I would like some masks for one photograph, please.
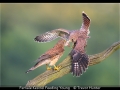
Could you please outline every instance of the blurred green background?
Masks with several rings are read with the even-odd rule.
[[[90,34],[91,38],[88,40],[88,44],[86,50],[88,55],[96,54],[97,53],[101,52],[112,45],[115,42],[119,41],[119,8],[119,4],[105,3],[106,4],[88,3],[76,3],[72,4],[72,3],[69,4],[65,3],[61,4],[57,3],[51,4],[53,3],[39,3],[29,4],[25,3],[17,4],[19,3],[9,4],[5,3],[7,4],[2,3],[1,6],[1,52],[1,78],[1,86],[8,86],[12,87],[21,86],[25,86],[28,80],[30,80],[34,78],[45,71],[46,70],[46,66],[45,65],[40,67],[33,71],[27,74],[25,72],[35,64],[35,60],[42,54],[54,46],[58,39],[55,40],[47,43],[38,43],[33,40],[36,36],[45,32],[48,31],[59,28],[62,28],[70,30],[78,29],[81,27],[82,21],[82,14],[81,16],[82,11],[86,11],[84,12],[89,16],[91,20],[90,29],[91,33]],[[48,84],[49,85],[68,85],[66,86],[78,85],[82,86],[83,85],[88,86],[92,85],[93,86],[120,86],[119,81],[119,50],[118,50],[110,56],[104,61],[96,65],[90,66],[84,74],[80,77],[79,78],[73,77],[71,73],[67,74],[62,77],[55,80]],[[59,64],[67,56],[71,49],[69,47],[65,47],[65,52],[62,58],[56,63]]]

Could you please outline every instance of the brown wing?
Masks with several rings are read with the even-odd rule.
[[[60,37],[66,40],[67,39],[69,35],[69,31],[64,29],[54,29],[56,30],[49,31],[41,35],[37,36],[36,36],[34,40],[40,42],[49,42],[59,37]]]
[[[63,53],[64,50],[63,49],[60,53],[59,50],[53,51],[55,50],[51,49],[49,50],[44,54],[39,57],[36,61],[36,63],[33,67],[26,71],[26,73],[27,73],[45,64],[49,64],[50,63],[52,58],[58,55]],[[61,56],[62,56],[62,55],[61,54]]]
[[[61,39],[55,44],[55,46],[47,51],[42,55],[38,58],[37,62],[41,62],[39,61],[45,60],[59,54],[59,53],[64,52],[64,45],[65,41]]]
[[[87,13],[86,15],[84,11],[82,12],[83,22],[81,28],[84,29],[88,29],[90,25],[90,19],[87,15]]]
[[[52,58],[57,58],[59,54],[59,59],[61,57],[64,51],[64,46],[65,40],[61,39],[55,44],[55,46],[54,47],[50,49],[45,53],[39,57],[36,61],[36,64],[26,72],[27,74],[30,70],[31,71],[42,65],[50,63]],[[54,63],[53,61],[52,63]]]
[[[60,49],[57,49],[53,48],[49,50],[44,54],[42,55],[36,60],[36,64],[31,68],[27,71],[25,72],[27,73],[39,67],[40,66],[44,65],[45,64],[49,64],[51,62],[51,58],[52,58],[58,55],[63,53],[64,52],[63,48],[60,52]],[[61,54],[61,56],[62,56],[62,55]]]
[[[59,53],[64,52],[64,45],[65,41],[62,39],[60,39],[55,45],[54,47],[48,50],[42,55],[38,58],[37,62],[39,62],[43,60],[47,59],[59,54]]]
[[[74,74],[72,75],[79,76],[84,72],[85,72],[87,67],[88,67],[88,65],[89,59],[87,54],[86,56],[85,49],[84,51],[86,44],[86,42],[84,37],[79,37],[75,43],[74,44],[74,45],[73,49],[70,54],[72,61],[72,65],[71,72]]]
[[[85,52],[84,54],[75,50],[71,50],[73,51],[70,53],[72,60],[72,66],[71,71],[73,74],[73,76],[79,76],[83,74],[83,72],[85,72],[88,67],[88,63],[89,59],[87,54],[86,56]]]

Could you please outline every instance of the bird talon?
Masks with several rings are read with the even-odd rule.
[[[59,71],[61,67],[62,66],[55,66],[54,69],[55,70]]]

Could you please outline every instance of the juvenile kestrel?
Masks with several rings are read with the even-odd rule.
[[[54,47],[49,50],[45,53],[41,55],[38,59],[36,64],[26,72],[27,74],[30,70],[31,71],[45,64],[47,65],[47,68],[48,70],[52,68],[51,67],[48,67],[48,63],[49,65],[50,66],[54,66],[54,70],[59,70],[60,69],[60,65],[59,67],[57,66],[55,66],[55,65],[59,58],[63,55],[64,49],[65,40],[63,39],[62,39],[58,41]]]
[[[86,38],[87,40],[87,36],[83,35],[81,36],[79,36],[77,40],[74,44],[73,50],[70,52],[70,54],[72,61],[72,66],[71,71],[73,74],[73,76],[80,76],[80,75],[84,73],[82,72],[85,72],[88,67],[88,64],[89,60],[88,56],[85,52],[85,49],[87,42]]]
[[[86,15],[84,11],[82,12],[83,22],[81,28],[78,30],[72,30],[72,31],[64,29],[57,29],[49,31],[41,35],[37,36],[36,36],[34,40],[40,42],[48,42],[53,40],[59,37],[65,39],[67,41],[65,45],[66,46],[70,45],[69,44],[69,42],[76,42],[76,41],[79,35],[80,37],[81,34],[85,34],[88,36],[86,37],[90,37],[87,35],[90,33],[89,28],[90,24],[90,20],[88,16]]]

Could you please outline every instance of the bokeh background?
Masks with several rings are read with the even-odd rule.
[[[81,16],[82,11],[85,11],[88,16],[89,16],[91,20],[90,29],[91,33],[90,34],[91,38],[88,40],[88,44],[86,50],[88,55],[92,55],[101,52],[109,47],[115,42],[119,41],[119,30],[120,32],[119,24],[120,16],[119,8],[119,4],[105,3],[106,4],[100,3],[102,4],[92,3],[68,3],[70,4],[65,3],[59,4],[61,3],[37,3],[30,4],[24,3],[19,4],[17,3],[12,4],[2,3],[0,8],[1,16],[1,51],[1,67],[0,71],[1,79],[1,86],[7,87],[9,86],[10,87],[25,86],[28,80],[30,80],[34,78],[45,71],[46,70],[46,66],[45,65],[40,67],[33,71],[27,74],[25,72],[35,64],[35,60],[42,54],[54,46],[58,39],[55,40],[47,43],[38,43],[33,40],[36,36],[45,32],[48,31],[59,28],[62,28],[70,30],[78,29],[81,27],[82,21],[82,14]],[[119,50],[118,50],[110,56],[104,61],[96,65],[90,66],[88,70],[80,77],[79,78],[73,77],[71,73],[67,74],[62,77],[55,80],[48,84],[49,85],[58,85],[71,86],[75,85],[86,86],[120,86],[119,79],[120,81],[119,74]],[[64,60],[66,56],[67,56],[71,49],[69,47],[65,47],[65,52],[62,58],[56,63],[58,64]]]

